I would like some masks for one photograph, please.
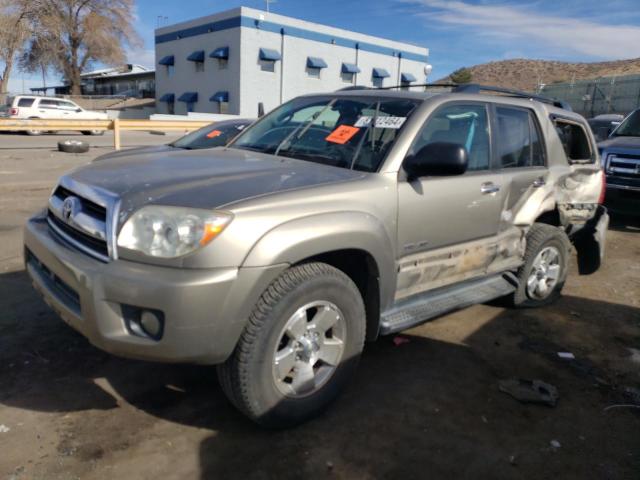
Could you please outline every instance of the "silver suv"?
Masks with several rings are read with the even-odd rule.
[[[603,176],[594,139],[584,118],[547,100],[509,91],[488,95],[470,86],[450,93],[413,92],[365,89],[299,97],[279,107],[240,134],[229,146],[212,150],[164,152],[151,160],[148,156],[121,157],[84,166],[61,178],[45,209],[27,222],[25,233],[25,263],[35,286],[59,315],[98,347],[118,355],[149,360],[217,364],[221,383],[230,400],[249,417],[268,427],[296,424],[320,412],[348,383],[366,341],[401,331],[453,310],[498,298],[516,307],[538,307],[557,299],[566,280],[571,244],[575,245],[580,273],[591,273],[600,266],[608,216],[602,204]],[[570,129],[572,139],[561,142],[558,131]]]

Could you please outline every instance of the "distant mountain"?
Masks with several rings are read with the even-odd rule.
[[[468,68],[472,76],[471,83],[476,83],[511,88],[528,91],[534,91],[539,83],[549,84],[567,82],[574,80],[590,79],[605,76],[611,76],[635,74],[640,74],[640,58],[635,59],[589,63],[575,63],[540,60],[516,59],[497,61],[476,65]],[[450,77],[448,76],[436,82],[450,82]]]

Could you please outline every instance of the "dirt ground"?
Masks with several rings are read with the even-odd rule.
[[[397,346],[389,337],[367,345],[357,376],[343,396],[322,417],[289,431],[264,431],[247,420],[229,406],[217,383],[214,367],[153,364],[116,358],[98,350],[58,319],[33,290],[21,264],[21,227],[29,214],[43,206],[59,174],[108,150],[101,147],[79,156],[61,154],[44,147],[36,150],[3,150],[0,137],[0,479],[212,479],[327,478],[344,479],[478,478],[640,479],[640,331],[640,219],[616,217],[608,236],[606,265],[593,276],[579,277],[573,268],[562,299],[545,309],[513,311],[483,304],[441,318],[402,334],[407,341]],[[539,379],[557,386],[560,396],[556,407],[520,403],[497,389],[499,380],[513,377]],[[573,352],[575,360],[561,360],[556,352]]]

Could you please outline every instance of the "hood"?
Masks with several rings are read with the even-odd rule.
[[[109,160],[117,158],[129,157],[133,155],[154,154],[175,150],[175,148],[165,144],[161,145],[140,147],[116,151],[105,154],[95,158],[93,162],[105,160]]]
[[[98,187],[117,195],[121,200],[121,220],[145,204],[160,204],[200,208],[219,208],[232,203],[257,196],[301,188],[356,179],[366,175],[361,172],[304,161],[236,149],[216,148],[215,149],[186,151],[173,149],[160,155],[146,153],[121,156],[108,161],[101,161],[81,167],[68,175],[73,181],[92,187]]]
[[[640,150],[640,137],[624,136],[615,136],[597,144],[600,149],[609,149],[614,148],[619,149],[629,149]]]

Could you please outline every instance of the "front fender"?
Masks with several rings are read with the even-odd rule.
[[[252,248],[243,262],[243,267],[258,267],[285,263],[294,264],[318,255],[340,250],[355,249],[367,252],[375,261],[379,272],[380,306],[384,308],[392,303],[395,290],[396,274],[393,244],[387,231],[382,223],[372,215],[355,211],[341,211],[308,216],[283,223],[266,233]]]

